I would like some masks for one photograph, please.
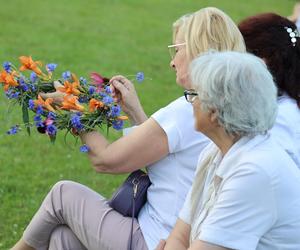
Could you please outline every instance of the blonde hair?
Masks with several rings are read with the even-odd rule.
[[[195,59],[198,55],[211,49],[218,51],[231,51],[246,52],[246,49],[243,37],[237,26],[229,16],[222,11],[214,7],[206,7],[192,14],[186,15],[178,19],[173,25],[173,39],[177,35],[179,30],[183,32],[186,44],[187,55],[189,60]]]

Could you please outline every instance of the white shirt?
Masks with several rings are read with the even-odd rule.
[[[174,226],[178,217],[179,212],[182,207],[188,191],[192,183],[197,164],[198,155],[206,145],[211,141],[202,134],[194,130],[194,123],[192,105],[186,101],[184,97],[181,97],[155,113],[152,116],[165,132],[168,139],[169,155],[157,162],[147,167],[148,173],[152,184],[149,188],[147,194],[147,202],[139,213],[138,220],[145,240],[149,249],[152,250],[158,245],[160,239],[167,238],[170,232]]]
[[[278,114],[275,123],[273,127],[270,131],[278,143],[284,148],[297,164],[300,170],[300,111],[295,100],[291,98],[286,95],[279,97],[278,102]]]
[[[274,250],[278,249],[283,250],[300,250],[300,172],[295,164],[285,151],[268,135],[262,136],[257,136],[253,139],[243,138],[233,145],[225,155],[221,161],[216,161],[218,165],[216,169],[212,168],[212,171],[216,171],[214,176],[209,173],[205,183],[204,196],[208,185],[215,180],[214,177],[223,178],[216,192],[216,201],[206,217],[200,227],[198,239],[207,242],[229,248],[243,250]],[[191,224],[190,206],[190,193],[180,214],[179,217],[188,224]],[[205,157],[205,153],[210,151],[205,149],[200,159]],[[199,212],[202,204],[198,204],[198,214]],[[199,218],[197,213],[196,220]]]

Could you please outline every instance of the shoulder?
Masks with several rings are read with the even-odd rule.
[[[278,100],[278,115],[276,120],[276,124],[277,122],[282,123],[283,121],[287,123],[287,125],[294,125],[293,122],[296,121],[300,122],[300,110],[297,105],[296,101],[291,98],[287,96],[280,96]]]

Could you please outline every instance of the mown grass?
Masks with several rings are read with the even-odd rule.
[[[57,75],[68,69],[80,76],[87,77],[89,72],[98,71],[109,77],[116,74],[132,75],[141,70],[151,79],[136,87],[146,111],[149,115],[180,95],[182,91],[175,83],[173,71],[168,68],[169,56],[166,47],[171,41],[171,24],[177,17],[206,6],[215,6],[224,10],[237,22],[247,16],[266,11],[274,11],[283,15],[290,14],[294,1],[284,0],[252,0],[248,1],[234,0],[204,0],[200,1],[190,0],[172,0],[168,1],[158,0],[58,0],[47,1],[31,0],[15,0],[7,1],[1,0],[0,15],[0,62],[8,60],[18,64],[17,58],[21,55],[30,55],[45,62],[55,62],[59,64]],[[78,148],[71,136],[65,145],[62,132],[58,137],[55,145],[51,145],[46,137],[35,132],[30,137],[24,132],[14,136],[7,136],[5,133],[10,126],[19,123],[21,116],[19,107],[10,107],[1,90],[0,97],[0,249],[8,249],[22,234],[24,228],[53,184],[62,179],[68,179],[80,182],[96,190],[105,196],[109,196],[124,178],[124,176],[112,176],[95,173],[85,155],[79,153]],[[108,139],[113,140],[121,135],[112,130]]]

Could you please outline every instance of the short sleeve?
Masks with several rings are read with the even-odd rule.
[[[246,164],[238,167],[236,171],[226,180],[221,188],[218,199],[208,216],[201,225],[201,231],[199,237],[200,240],[225,247],[235,249],[248,249],[246,250],[256,249],[259,240],[269,229],[275,221],[276,215],[274,194],[271,185],[270,177],[260,168]]]
[[[179,213],[179,218],[185,222],[186,223],[190,225],[191,223],[191,217],[190,208],[191,200],[190,200],[192,188],[191,187],[186,198],[183,206]]]
[[[194,129],[194,121],[193,112],[191,104],[185,101],[184,97],[181,97],[171,103],[167,106],[161,109],[156,112],[151,116],[160,126],[165,132],[167,136],[168,140],[169,153],[174,153],[182,150],[199,143],[203,143],[204,147],[208,142],[208,138]]]

